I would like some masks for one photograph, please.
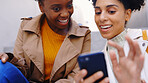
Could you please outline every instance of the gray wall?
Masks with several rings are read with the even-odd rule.
[[[21,22],[20,18],[24,17],[37,16],[35,15],[39,14],[39,13],[37,4],[38,3],[33,0],[0,0],[0,7],[1,5],[0,10],[0,52],[7,51],[12,51],[13,45],[14,47],[14,42],[16,38],[19,26],[20,26],[20,22]]]
[[[32,17],[37,15],[40,14],[40,13],[37,2],[36,2],[33,0],[1,0],[0,3],[0,8],[1,12],[0,17],[0,52],[12,52],[14,44],[17,34],[20,24],[21,21],[20,18],[25,17]],[[82,24],[83,25],[89,26],[92,31],[92,51],[101,51],[103,48],[106,42],[105,39],[104,39],[101,37],[97,28],[94,21],[94,13],[93,6],[90,4],[92,3],[87,1],[89,0],[73,0],[74,2],[74,6],[75,10],[73,16],[72,16],[77,22]],[[144,29],[146,29],[148,25],[148,16],[147,18],[148,12],[148,6],[146,6],[142,11],[133,13],[133,15],[130,22],[129,22],[127,27],[137,28],[141,27],[140,28],[144,27]]]

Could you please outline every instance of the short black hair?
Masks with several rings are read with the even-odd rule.
[[[145,0],[119,0],[124,6],[125,9],[131,9],[131,11],[133,11],[140,10],[142,6],[146,5],[145,4]],[[96,5],[96,1],[98,0],[92,0],[94,7]]]
[[[45,1],[43,0],[34,0],[40,2]]]
[[[43,5],[43,1],[45,0],[34,0],[37,1]]]
[[[34,0],[40,2],[43,0]]]

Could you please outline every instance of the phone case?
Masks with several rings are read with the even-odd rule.
[[[104,76],[100,79],[95,82],[96,83],[97,83],[106,77],[108,77],[107,69],[106,62],[104,57],[104,53],[102,52],[97,52],[97,53],[83,54],[78,57],[78,62],[80,69],[85,69],[89,72],[88,73],[87,75],[84,79],[90,76],[96,72],[98,71],[102,71],[104,74]]]

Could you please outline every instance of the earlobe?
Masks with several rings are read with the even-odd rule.
[[[132,14],[131,9],[127,9],[129,10],[126,10],[126,19],[124,20],[129,21],[131,17],[131,12]]]

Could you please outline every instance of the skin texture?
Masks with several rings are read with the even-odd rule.
[[[74,79],[75,79],[75,83],[94,83],[96,80],[101,78],[102,76],[103,78],[103,72],[102,71],[98,71],[98,72],[89,77],[84,80],[83,78],[87,75],[87,70],[84,69],[82,70],[77,74],[76,75]],[[109,77],[108,79],[107,77],[103,79],[100,83],[109,83]]]
[[[3,63],[7,63],[6,62],[8,59],[8,55],[4,53],[0,53],[0,59]]]
[[[109,41],[108,44],[116,48],[118,52],[119,56],[119,63],[118,63],[116,58],[117,58],[115,53],[116,52],[112,51],[109,52],[110,56],[113,66],[113,70],[116,77],[119,83],[141,83],[141,81],[140,77],[143,66],[144,61],[144,57],[137,42],[135,41],[133,41],[127,36],[125,37],[128,42],[130,49],[129,54],[128,52],[128,57],[125,56],[123,48],[115,43],[116,42]],[[103,75],[104,74],[100,71],[99,71],[91,76],[84,80],[83,78],[86,76],[87,72],[86,70],[82,70],[75,76],[74,80],[75,78],[75,83],[92,83],[96,81],[96,80],[101,78]],[[99,83],[109,83],[109,78],[105,78],[104,80]]]
[[[126,10],[124,9],[123,4],[116,0],[98,0],[96,4],[95,11],[95,20],[98,27],[102,36],[107,39],[110,39],[114,37],[120,33],[124,30],[125,22],[129,20],[131,15],[131,11],[130,9]],[[130,50],[127,58],[124,54],[123,48],[114,43],[110,41],[107,43],[114,47],[118,50],[120,62],[118,64],[117,62],[115,53],[111,51],[110,54],[111,59],[113,64],[113,69],[119,83],[140,83],[140,73],[142,69],[144,60],[144,56],[142,54],[137,42],[132,41],[129,37],[126,38],[128,42],[130,47]],[[39,3],[39,6],[41,10],[47,17],[48,24],[49,24],[53,31],[54,31],[59,34],[64,35],[67,33],[69,24],[70,23],[60,23],[59,20],[64,20],[68,19],[68,22],[70,21],[69,19],[73,12],[73,7],[71,8],[70,6],[72,2],[72,0],[54,0],[56,3],[53,2],[53,0],[44,0],[43,4]],[[88,78],[84,80],[83,78],[87,73],[87,71],[85,70],[81,70],[75,77],[75,82],[78,83],[92,83],[103,76],[103,72],[99,71]],[[0,54],[0,58],[4,64],[8,59],[8,55],[4,54]],[[107,26],[105,25],[110,25],[112,26],[107,29],[101,29],[100,26]],[[52,3],[53,5],[58,4],[60,5],[60,7],[60,8],[56,6],[57,7],[53,8],[51,7],[53,6],[48,3]],[[107,83],[110,81],[108,80],[110,79],[106,78],[100,83]],[[65,3],[65,5],[61,5],[61,3]],[[62,10],[58,11],[56,11],[60,9]],[[68,13],[63,13],[65,11]],[[129,67],[130,65],[130,69]]]
[[[116,55],[114,51],[110,51],[110,55],[113,66],[113,70],[116,77],[119,83],[141,83],[141,81],[140,77],[144,62],[144,57],[141,52],[141,50],[137,42],[135,41],[133,41],[127,36],[125,37],[128,42],[130,49],[128,55],[128,57],[125,56],[123,48],[115,43],[111,41],[108,42],[108,44],[116,48],[118,52],[119,56],[119,63],[117,62]]]
[[[46,17],[48,24],[53,31],[57,33],[62,35],[66,35],[69,29],[68,30],[71,15],[73,14],[73,7],[72,0],[44,0],[41,4],[39,1],[39,6],[42,13],[43,13],[47,16]]]
[[[95,8],[95,21],[101,34],[103,38],[107,39],[111,39],[121,33],[124,29],[125,25],[125,21],[128,21],[130,18],[131,14],[131,10],[129,9],[125,10],[124,6],[123,5],[120,1],[116,0],[97,0]],[[102,27],[106,27],[107,28],[102,28]]]
[[[95,7],[95,21],[102,36],[104,38],[108,40],[113,38],[119,34],[123,31],[125,26],[125,22],[130,20],[131,15],[131,9],[125,9],[123,4],[120,1],[116,0],[97,0]],[[128,42],[130,49],[128,56],[128,57],[125,56],[123,48],[115,43],[111,41],[108,42],[108,44],[114,47],[118,50],[119,58],[119,63],[117,62],[116,55],[114,51],[110,51],[109,53],[113,66],[113,70],[116,77],[119,83],[141,83],[141,81],[140,76],[144,61],[144,57],[141,52],[141,50],[137,42],[133,41],[128,37],[126,37],[126,39]],[[85,70],[81,70],[75,77],[75,82],[78,83],[91,83],[102,77],[104,75],[97,75],[97,73],[96,73],[93,75],[84,80],[83,77],[85,77],[87,71]],[[109,80],[107,81],[108,78],[107,78],[101,83],[105,83],[109,82]],[[100,70],[99,72],[101,72]]]

